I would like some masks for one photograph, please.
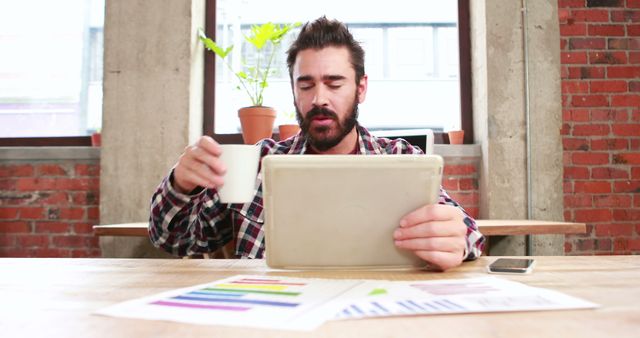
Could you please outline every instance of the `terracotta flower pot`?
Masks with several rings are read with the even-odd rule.
[[[256,106],[240,108],[238,113],[241,123],[243,138],[245,144],[255,144],[260,140],[266,138],[271,138],[273,133],[273,127],[276,116],[276,112],[272,107]]]
[[[449,131],[448,133],[449,139],[449,143],[452,144],[463,144],[464,136],[464,130],[456,130],[454,131]]]
[[[279,134],[280,140],[284,140],[293,136],[297,134],[300,129],[300,127],[296,124],[283,124],[278,126],[279,130]]]
[[[101,133],[97,132],[96,132],[91,135],[91,142],[92,146],[96,147],[100,147],[101,145]]]

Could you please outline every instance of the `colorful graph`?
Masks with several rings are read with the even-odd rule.
[[[300,287],[305,287],[306,283],[294,283],[276,279],[240,278],[235,280],[228,280],[223,283],[214,284],[197,290],[190,291],[164,299],[154,301],[149,303],[151,305],[202,310],[209,310],[241,312],[250,310],[256,307],[269,307],[292,308],[299,306],[299,302],[292,301],[295,297],[301,295]]]

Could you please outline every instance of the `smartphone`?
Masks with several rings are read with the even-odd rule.
[[[488,273],[498,273],[521,274],[527,274],[531,272],[533,268],[534,263],[534,259],[523,259],[503,258],[499,258],[491,263],[488,267]]]

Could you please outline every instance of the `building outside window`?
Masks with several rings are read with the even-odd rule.
[[[345,22],[365,50],[365,70],[369,77],[369,86],[366,100],[360,107],[359,121],[365,126],[373,130],[430,128],[438,131],[454,129],[460,129],[460,90],[457,0],[429,1],[396,0],[391,7],[388,1],[367,1],[365,10],[362,3],[333,0],[309,3],[290,0],[273,0],[268,2],[256,0],[216,0],[216,41],[223,46],[235,45],[230,59],[237,64],[241,58],[251,62],[250,48],[236,48],[242,44],[252,25],[268,22],[280,23],[305,22],[313,20],[322,15]],[[237,89],[238,83],[234,76],[220,59],[216,57],[215,114],[215,134],[233,134],[241,132],[236,109],[251,105],[245,93]],[[281,123],[295,111],[286,62],[286,50],[299,31],[298,28],[281,45],[275,60],[275,75],[270,81],[265,93],[264,105],[273,107],[279,112],[276,124]]]

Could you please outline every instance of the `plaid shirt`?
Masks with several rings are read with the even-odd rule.
[[[261,175],[257,175],[255,197],[251,203],[241,204],[221,204],[215,189],[198,189],[189,195],[180,193],[172,187],[173,171],[162,181],[152,198],[149,231],[150,238],[153,245],[177,256],[187,256],[212,252],[235,239],[235,254],[242,258],[262,258],[265,250],[263,225],[264,223]],[[391,140],[372,136],[365,128],[358,125],[357,130],[359,134],[356,153],[369,155],[390,154],[418,154],[423,152],[402,139]],[[265,139],[259,142],[261,149],[261,157],[272,154],[303,154],[308,151],[304,136],[300,133],[293,137],[278,143],[271,139]],[[465,260],[479,258],[484,245],[484,237],[478,230],[474,220],[466,214],[464,221],[467,226],[467,244]],[[451,205],[462,209],[441,187],[440,192],[439,204]]]

